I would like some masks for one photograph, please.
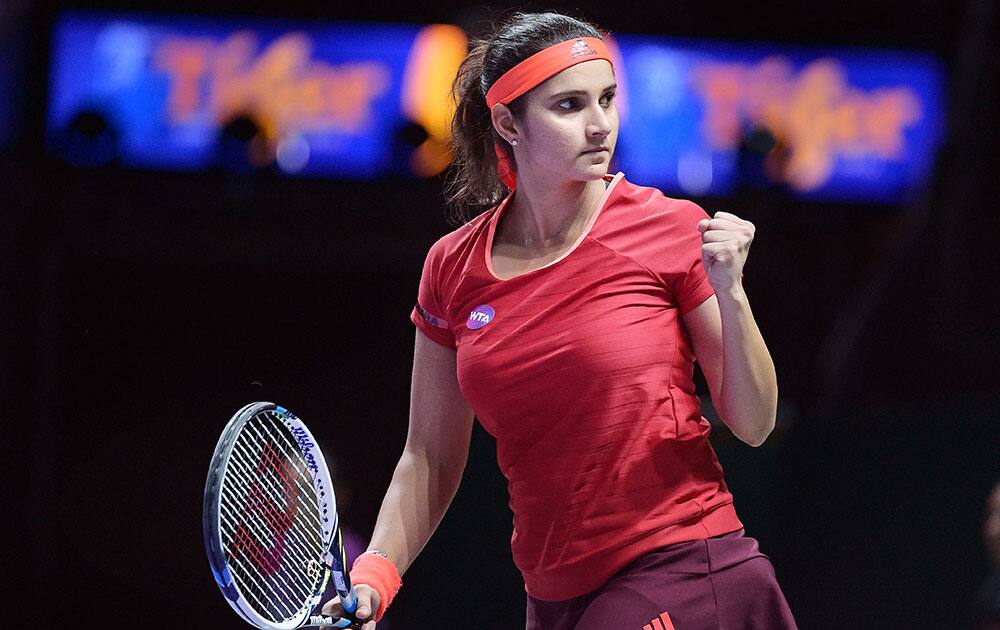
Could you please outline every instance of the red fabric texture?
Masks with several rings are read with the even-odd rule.
[[[357,557],[352,567],[350,574],[352,584],[365,584],[371,587],[379,594],[380,602],[379,608],[375,613],[375,620],[379,622],[401,587],[402,582],[396,566],[388,559],[373,553],[366,553]]]
[[[431,340],[457,351],[457,377],[463,393],[484,427],[497,439],[497,461],[508,482],[513,522],[512,552],[529,594],[543,600],[564,600],[590,592],[636,558],[666,545],[724,534],[742,528],[708,437],[711,427],[702,416],[693,381],[694,353],[681,317],[713,295],[701,262],[701,238],[696,224],[708,215],[693,202],[667,198],[659,190],[630,184],[619,174],[611,183],[587,232],[565,256],[541,268],[503,281],[494,275],[489,257],[496,226],[510,198],[439,240],[428,252],[411,321]]]

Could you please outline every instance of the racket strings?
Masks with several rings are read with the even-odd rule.
[[[322,549],[322,541],[318,533],[318,517],[320,510],[314,497],[314,490],[311,483],[303,483],[304,479],[308,481],[309,474],[304,462],[301,457],[299,451],[283,449],[284,455],[291,461],[298,465],[297,474],[293,476],[299,496],[304,496],[308,504],[307,514],[315,517],[308,522],[309,527],[305,528],[305,533],[315,548]],[[253,458],[247,445],[238,443],[236,447],[243,447],[242,452],[251,462]],[[268,486],[273,495],[280,500],[280,487]],[[262,448],[264,444],[261,440],[254,443],[255,447]],[[251,479],[255,477],[244,468],[245,474]],[[273,480],[270,476],[259,475],[269,482]],[[281,472],[280,468],[275,470]],[[285,482],[287,486],[287,476]]]
[[[221,515],[224,546],[234,565],[234,577],[264,614],[281,619],[292,617],[313,597],[317,580],[309,578],[309,568],[322,559],[323,547],[320,535],[320,512],[306,461],[290,433],[268,411],[256,415],[246,424],[234,443],[221,491]]]
[[[312,586],[305,578],[301,569],[308,562],[302,552],[285,554],[283,563],[278,564],[275,571],[275,554],[263,555],[261,541],[268,540],[272,530],[259,516],[270,512],[255,509],[252,502],[247,502],[249,515],[256,513],[257,518],[240,518],[227,509],[226,519],[239,524],[228,527],[231,534],[226,537],[232,552],[232,559],[239,562],[241,583],[256,586],[256,600],[270,615],[279,612],[285,617],[296,612],[312,595]],[[256,495],[252,492],[244,490],[244,494],[252,498]],[[299,550],[293,545],[289,549],[294,552]]]
[[[292,521],[288,514],[288,497],[283,497],[281,486],[275,485],[275,481],[271,475],[267,475],[258,469],[256,475],[244,466],[242,460],[235,463],[241,467],[242,475],[236,480],[242,482],[244,477],[268,483],[267,489],[252,485],[248,490],[246,485],[241,486],[247,491],[246,499],[259,504],[268,500],[273,501],[282,501],[286,503],[285,510],[276,512],[273,508],[274,503],[264,503],[267,507],[259,509],[255,513],[267,519],[272,527],[279,532],[287,532],[291,527]],[[306,496],[310,509],[305,512],[311,515],[318,512],[318,508],[312,498],[311,487],[301,484],[300,480],[302,475],[309,474],[300,470],[295,480],[297,485],[295,493]],[[311,541],[314,545],[321,545],[321,538],[310,529],[306,529],[306,534],[312,534]],[[252,457],[242,444],[236,445],[246,457]],[[289,486],[287,476],[283,476],[283,482],[287,492]],[[269,493],[266,497],[261,493],[265,489]],[[311,519],[314,523],[318,524],[318,520]],[[285,474],[278,470],[278,474]]]
[[[256,580],[248,584],[256,591],[264,595],[277,604],[282,604],[287,601],[302,602],[311,592],[311,586],[304,581],[297,572],[292,571],[278,572],[265,576],[257,571],[254,567],[264,560],[258,556],[249,557],[245,554],[239,553],[232,553],[230,559],[239,564],[243,573],[236,572],[237,577],[249,576],[256,577]],[[247,544],[247,529],[235,528],[235,534],[231,535],[227,532],[222,532],[229,548],[238,548],[242,545]],[[250,549],[258,548],[255,541],[250,544]],[[263,535],[258,529],[254,533],[262,539]],[[264,594],[261,587],[266,588],[270,593]],[[295,583],[288,582],[291,578]]]
[[[318,524],[320,509],[317,503],[308,467],[299,449],[290,436],[286,436],[274,430],[272,422],[262,423],[261,427],[268,435],[251,431],[252,436],[258,439],[253,444],[259,449],[266,450],[267,455],[258,467],[257,474],[262,474],[265,470],[280,476],[288,492],[292,491],[290,480],[294,483],[294,492],[296,497],[304,497],[308,504],[307,515],[315,517],[310,519],[310,528],[306,529],[306,533],[311,533],[315,545],[322,547],[321,539],[313,526]],[[274,450],[274,446],[281,448],[281,457]],[[277,498],[281,498],[280,488],[275,490]],[[262,475],[267,481],[273,481],[273,477]],[[290,467],[292,475],[288,475]],[[264,462],[270,465],[265,467]]]
[[[276,435],[269,423],[263,423],[262,427],[274,441],[277,444],[282,448],[284,454],[302,468],[302,474],[295,477],[296,482],[299,484],[300,490],[304,490],[303,494],[307,498],[316,514],[319,515],[321,511],[315,499],[315,490],[311,483],[302,484],[301,480],[309,477],[308,466],[297,445],[291,442],[286,438],[282,439],[283,436]]]
[[[292,617],[298,611],[286,603],[286,599],[265,583],[263,584],[272,594],[265,593],[258,583],[249,581],[238,571],[233,571],[232,574],[243,594],[253,601],[258,612],[273,621],[283,621]],[[244,564],[236,559],[234,566],[238,566],[245,571],[247,569]]]
[[[262,540],[270,540],[275,538],[274,531],[280,531],[281,524],[274,519],[269,517],[270,512],[269,508],[259,508],[259,502],[263,500],[259,495],[242,483],[238,483],[240,493],[235,495],[231,494],[235,489],[227,487],[222,489],[232,503],[238,504],[241,500],[247,509],[232,517],[233,526],[237,526],[245,521]],[[309,559],[315,559],[316,554],[321,554],[322,546],[319,540],[315,535],[310,536],[307,528],[305,538],[285,534],[275,542],[282,544],[281,552],[288,551],[293,553],[294,559],[302,564],[307,564]],[[273,564],[276,554],[271,556],[271,560],[263,560],[258,564],[266,568],[265,573],[274,573],[277,567]],[[279,551],[275,543],[275,552]]]
[[[224,528],[224,532],[233,551],[232,556],[245,562],[249,561],[253,562],[253,566],[266,566],[268,562],[273,561],[273,556],[267,558],[259,555],[260,544],[256,542],[268,539],[269,534],[266,528],[266,524],[255,518],[247,519],[245,512],[242,519],[226,506],[223,515],[225,523],[233,525]],[[274,575],[283,580],[283,575],[290,575],[298,584],[300,590],[306,592],[311,591],[312,586],[303,576],[302,572],[292,571],[272,571],[261,572],[261,575]],[[286,548],[294,552],[288,557],[300,566],[309,564],[309,550],[293,543]],[[254,557],[248,558],[237,550],[248,549]],[[252,533],[258,540],[247,541],[245,537]],[[249,510],[252,515],[254,510]],[[251,530],[249,533],[246,526]],[[299,595],[300,598],[306,595]]]
[[[303,548],[295,530],[290,530],[290,521],[286,512],[276,511],[274,504],[281,501],[281,488],[276,486],[276,481],[269,475],[256,475],[256,479],[249,486],[244,483],[239,483],[240,495],[234,499],[237,503],[242,500],[245,508],[242,514],[251,517],[247,521],[263,539],[273,541],[271,553],[263,558],[258,557],[258,564],[264,574],[275,574],[281,567],[279,561],[284,558],[284,551],[299,552],[296,559],[301,565],[307,563],[313,553],[320,549],[320,540],[313,535],[312,544]],[[238,466],[243,474],[235,478],[239,481],[243,481],[240,477],[255,477],[244,467]],[[307,536],[306,543],[310,542]]]
[[[279,574],[273,579],[266,579],[257,573],[253,566],[252,562],[248,562],[242,554],[234,554],[229,557],[230,565],[233,569],[232,574],[235,580],[239,583],[242,592],[249,596],[257,605],[258,611],[274,620],[281,620],[289,618],[296,612],[295,607],[290,602],[296,601],[292,591],[293,587],[284,580]],[[230,545],[237,545],[242,542],[239,538],[235,539],[224,534],[224,542]]]
[[[223,512],[224,519],[239,525],[233,525],[222,532],[225,544],[230,552],[229,557],[232,566],[240,568],[232,573],[248,591],[255,594],[255,599],[264,611],[271,616],[280,613],[280,618],[286,618],[295,611],[308,594],[308,586],[288,582],[296,576],[296,571],[269,571],[265,574],[257,569],[261,566],[266,566],[268,559],[261,553],[262,541],[267,540],[268,534],[261,529],[262,525],[251,520],[248,524],[245,513],[241,518],[227,508]]]
[[[227,497],[233,502],[242,502],[245,508],[239,515],[250,517],[251,522],[270,532],[277,532],[280,537],[283,533],[283,538],[279,541],[298,550],[308,553],[320,546],[319,539],[314,536],[306,536],[304,541],[300,541],[298,537],[287,535],[285,519],[278,519],[271,512],[273,505],[268,497],[260,496],[258,489],[238,483],[232,484],[238,488],[228,487],[224,488]],[[304,548],[300,548],[301,542],[310,543]],[[241,493],[236,493],[237,489]],[[272,533],[271,537],[276,535]]]
[[[294,439],[281,422],[267,414],[257,414],[261,421],[259,427],[268,435],[255,434],[259,439],[257,445],[263,448],[267,437],[267,459],[258,468],[258,472],[262,473],[266,470],[280,477],[289,496],[293,496],[296,502],[300,499],[305,498],[305,509],[299,512],[299,517],[294,520],[295,527],[290,527],[293,523],[285,522],[280,523],[286,533],[290,533],[289,540],[294,544],[305,543],[306,560],[320,560],[324,546],[320,531],[321,509],[316,499],[316,492],[308,464]],[[272,481],[273,477],[262,475],[267,481]],[[280,454],[275,451],[274,445],[280,449]],[[304,534],[304,540],[301,540],[298,534]]]

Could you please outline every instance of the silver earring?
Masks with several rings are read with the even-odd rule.
[[[516,139],[512,139],[509,143],[513,146],[517,146],[518,142],[518,140]]]

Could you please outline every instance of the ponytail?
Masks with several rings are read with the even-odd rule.
[[[596,27],[587,22],[558,13],[515,13],[508,21],[495,28],[493,33],[482,39],[473,40],[470,51],[457,72],[452,91],[457,104],[451,127],[454,161],[445,191],[452,219],[464,223],[478,210],[496,205],[509,194],[509,189],[499,180],[494,144],[498,144],[517,168],[511,147],[493,128],[491,113],[484,96],[491,85],[505,73],[523,60],[552,45],[577,37],[603,37]],[[509,104],[515,117],[522,115],[523,95]]]
[[[446,196],[454,220],[465,221],[469,219],[468,211],[477,206],[488,207],[495,205],[506,197],[508,190],[496,175],[497,161],[493,143],[498,140],[507,151],[511,148],[494,132],[490,110],[486,103],[485,92],[482,85],[485,59],[490,42],[486,40],[474,40],[470,52],[461,65],[453,85],[453,94],[456,101],[456,108],[451,127],[454,158],[452,174],[446,186]]]

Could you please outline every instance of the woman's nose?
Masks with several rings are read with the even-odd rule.
[[[606,136],[610,134],[612,130],[612,122],[610,112],[599,106],[595,106],[593,114],[588,124],[588,135],[599,136]]]

